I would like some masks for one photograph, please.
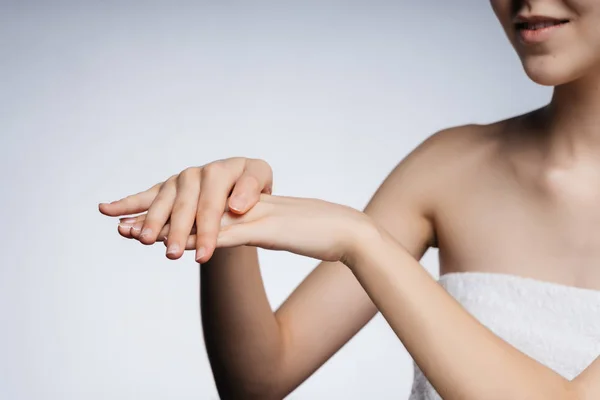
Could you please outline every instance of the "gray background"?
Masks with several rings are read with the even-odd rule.
[[[486,1],[375,1],[345,1],[83,2],[0,2],[0,158],[2,165],[0,289],[0,398],[5,399],[217,399],[202,341],[198,307],[198,268],[190,252],[176,262],[165,259],[163,244],[149,247],[118,237],[115,221],[97,213],[97,202],[111,201],[146,188],[180,170],[220,158],[240,155],[267,159],[275,171],[275,194],[320,198],[361,208],[394,165],[428,135],[445,127],[472,122],[486,123],[527,111],[548,101],[551,90],[529,82]],[[412,377],[411,358],[379,315],[289,399],[403,399],[408,395]],[[259,252],[269,297],[276,308],[317,262],[288,253]],[[430,250],[422,262],[436,275],[437,253]]]

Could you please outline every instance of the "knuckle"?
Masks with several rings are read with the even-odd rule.
[[[176,181],[179,175],[180,174],[175,174],[173,175],[172,175],[164,181],[166,182],[164,183],[171,183]]]
[[[232,157],[225,160],[224,160],[223,164],[226,165],[229,170],[234,171],[240,171],[240,172],[244,170],[249,160],[248,158],[242,157]]]
[[[179,181],[185,181],[196,178],[198,175],[198,171],[199,171],[197,167],[189,167],[184,169],[184,170],[180,172],[176,179]]]
[[[229,162],[234,163],[246,162],[248,159],[244,157],[236,156],[235,157],[231,157],[225,160],[225,161]]]
[[[179,178],[179,173],[178,175],[174,175],[168,178],[160,188],[159,193],[163,192],[172,188],[175,187]]]
[[[221,176],[227,173],[227,168],[223,162],[214,162],[205,166],[202,170],[202,174],[203,178],[208,179],[209,179]]]
[[[262,159],[256,159],[252,161],[260,168],[260,169],[265,171],[270,174],[271,172],[272,174],[272,168],[268,162],[266,160]]]
[[[243,189],[248,190],[253,190],[255,191],[259,189],[260,183],[258,178],[254,175],[246,175],[242,183],[243,183],[244,187]]]

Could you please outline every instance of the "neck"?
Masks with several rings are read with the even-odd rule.
[[[600,75],[593,77],[586,77],[555,88],[550,104],[541,111],[542,122],[546,132],[547,146],[549,161],[561,165],[568,165],[583,161],[600,160]]]

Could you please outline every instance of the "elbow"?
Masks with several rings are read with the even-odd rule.
[[[272,382],[242,382],[232,379],[227,381],[221,380],[216,380],[217,391],[220,399],[225,400],[281,400],[288,394],[283,392]]]
[[[225,400],[280,400],[286,397],[293,389],[283,383],[278,374],[274,373],[249,376],[246,373],[242,376],[226,373],[216,373],[213,369],[213,374],[214,380],[220,399]]]

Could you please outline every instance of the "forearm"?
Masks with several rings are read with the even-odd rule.
[[[571,383],[553,371],[522,353],[495,335],[473,317],[441,287],[417,261],[385,232],[378,232],[357,246],[357,250],[347,263],[378,308],[436,390],[445,400],[520,399],[570,399],[575,397]]]
[[[260,394],[274,381],[282,348],[282,344],[279,326],[267,298],[260,273],[256,247],[236,247],[227,249],[217,249],[209,262],[201,266],[201,301],[202,323],[207,351],[219,391],[224,398],[237,398],[242,395],[249,399],[253,393]],[[234,389],[238,393],[229,393]]]

